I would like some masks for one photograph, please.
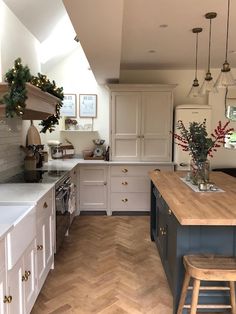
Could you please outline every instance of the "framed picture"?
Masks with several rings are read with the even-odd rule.
[[[60,114],[61,116],[72,117],[77,117],[77,113],[76,98],[76,94],[64,94],[63,104],[60,110]]]
[[[79,97],[79,116],[82,118],[95,118],[97,115],[97,95],[95,94],[80,94]]]

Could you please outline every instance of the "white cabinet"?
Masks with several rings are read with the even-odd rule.
[[[173,170],[173,166],[169,165],[159,165],[155,164],[151,165],[136,165],[125,164],[121,165],[117,165],[111,166],[110,173],[110,202],[111,212],[128,211],[150,211],[150,180],[148,176],[148,172],[155,170],[168,171]]]
[[[169,133],[172,129],[173,111],[173,91],[174,85],[129,85],[115,84],[109,86],[111,93],[111,144],[112,160],[124,160],[153,161],[166,162],[171,161],[172,155],[172,135]]]
[[[79,183],[80,185],[79,192],[80,211],[89,210],[107,210],[107,166],[80,166],[79,171]]]
[[[7,288],[8,294],[11,298],[11,300],[8,304],[8,314],[16,314],[30,313],[31,310],[36,299],[37,292],[36,287],[35,256],[36,252],[35,247],[35,239],[34,239],[22,256],[16,263],[11,270],[8,271],[7,276]]]
[[[9,295],[7,294],[6,285],[6,276],[5,257],[5,239],[1,239],[3,240],[0,240],[0,314],[5,314],[6,312],[8,301],[12,300],[11,299],[11,295],[9,299]]]
[[[53,264],[54,258],[54,245],[55,223],[55,219],[53,205],[53,190],[51,190],[38,202],[36,210],[37,217],[36,236],[37,260],[37,270],[38,286],[38,290],[40,290],[46,278],[49,271]]]

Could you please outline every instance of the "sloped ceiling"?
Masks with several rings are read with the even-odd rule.
[[[198,58],[199,68],[206,69],[207,65],[209,20],[204,17],[207,12],[217,12],[217,17],[212,22],[212,42],[211,67],[219,68],[224,61],[225,51],[227,4],[227,0],[181,0],[175,1],[169,0],[50,0],[3,0],[29,30],[42,42],[50,34],[51,30],[67,11],[71,21],[95,76],[99,83],[119,80],[120,69],[194,69],[195,49],[195,36],[192,32],[193,27],[202,27],[203,31],[199,36],[199,51]],[[231,0],[229,44],[228,57],[231,67],[236,67],[236,0]]]

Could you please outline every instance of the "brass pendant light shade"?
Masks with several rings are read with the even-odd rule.
[[[192,86],[188,95],[188,97],[195,97],[200,96],[199,91],[200,93],[200,89],[198,80],[197,76],[198,62],[198,35],[201,31],[202,33],[202,28],[198,27],[199,28],[193,28],[192,31],[195,35],[196,33],[196,38],[195,55],[195,78],[194,78]]]
[[[206,19],[209,19],[210,23],[209,28],[209,32],[208,51],[208,66],[204,81],[203,82],[203,83],[200,90],[200,95],[205,95],[210,92],[214,92],[215,93],[217,92],[217,88],[214,86],[215,84],[210,71],[211,53],[211,43],[212,25],[212,19],[216,18],[217,14],[217,13],[213,12],[210,12],[204,15]]]

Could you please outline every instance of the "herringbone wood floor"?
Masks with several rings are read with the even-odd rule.
[[[53,313],[70,313],[87,314],[91,313],[108,314],[172,314],[172,298],[155,245],[150,241],[149,232],[149,217],[145,216],[138,217],[116,216],[109,217],[105,216],[81,216],[76,218],[71,228],[70,236],[66,238],[62,247],[55,260],[55,269],[51,271],[47,279],[32,311],[32,314]]]

